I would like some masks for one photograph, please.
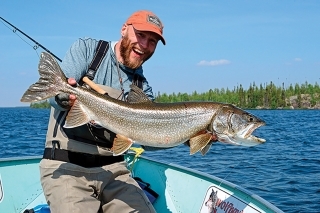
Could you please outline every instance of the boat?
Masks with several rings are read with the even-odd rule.
[[[264,213],[283,212],[278,208],[257,195],[225,180],[183,166],[156,161],[139,155],[133,152],[130,152],[125,155],[128,167],[132,172],[133,177],[137,180],[158,213],[191,213],[195,212],[202,213],[218,213],[222,212],[245,213]],[[40,182],[39,165],[42,156],[37,156],[33,157],[25,157],[0,159],[0,213],[26,213],[30,212],[41,213],[49,213],[50,211],[45,199]]]

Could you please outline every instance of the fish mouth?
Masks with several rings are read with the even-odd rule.
[[[266,140],[262,138],[257,137],[251,134],[255,131],[254,130],[260,127],[266,125],[263,123],[254,123],[256,124],[251,124],[249,125],[244,129],[235,134],[229,134],[231,133],[225,134],[217,134],[218,137],[220,142],[235,145],[245,146],[249,147],[258,145],[263,143],[267,141]]]
[[[243,138],[247,138],[251,136],[252,137],[256,137],[252,135],[253,131],[258,128],[264,125],[264,123],[260,123],[258,124],[251,124],[246,127],[246,128],[241,131],[240,130],[237,134],[238,136]],[[262,140],[264,140],[263,138]]]
[[[235,135],[235,141],[234,141],[236,145],[249,146],[253,146],[258,145],[262,143],[266,142],[266,140],[262,138],[257,137],[251,134],[255,131],[253,130],[255,130],[260,127],[265,125],[265,123],[254,123],[256,124],[251,124],[241,131],[237,132],[239,133]]]

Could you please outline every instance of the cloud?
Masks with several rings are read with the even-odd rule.
[[[213,66],[224,65],[232,63],[228,60],[222,59],[219,60],[215,60],[209,61],[204,60],[200,61],[197,65],[202,66]]]
[[[294,61],[295,61],[299,62],[303,60],[300,58],[295,58]]]

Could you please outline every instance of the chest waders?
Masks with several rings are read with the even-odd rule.
[[[73,163],[85,167],[94,167],[106,165],[125,160],[123,156],[113,156],[111,149],[116,134],[111,131],[99,126],[95,126],[90,124],[86,124],[75,128],[63,128],[68,111],[61,111],[51,107],[48,129],[46,140],[46,147],[44,153],[43,158],[47,159],[56,160]],[[109,43],[100,39],[97,47],[95,55],[85,76],[92,80],[93,80],[100,65],[109,48]],[[119,66],[117,66],[118,69],[119,79],[121,86],[121,91],[112,88],[104,85],[98,85],[108,93],[111,97],[124,100],[123,95],[122,79],[120,77],[120,73]],[[144,78],[137,74],[134,74],[132,83],[142,89],[143,82]],[[82,80],[78,84],[85,86]]]

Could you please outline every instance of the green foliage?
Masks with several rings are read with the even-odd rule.
[[[38,109],[42,108],[40,109],[49,108],[51,107],[50,103],[46,100],[44,101],[32,103],[30,105],[31,108],[40,108]]]
[[[192,94],[182,93],[168,95],[167,93],[161,94],[159,92],[156,98],[156,102],[161,102],[168,103],[172,102],[191,101],[213,101],[217,102],[230,103],[242,108],[252,109],[257,108],[273,109],[282,108],[288,108],[294,104],[290,102],[290,97],[296,96],[296,102],[295,108],[303,108],[302,102],[303,104],[302,94],[308,94],[310,97],[311,108],[320,103],[320,88],[318,84],[312,85],[306,82],[302,85],[296,84],[293,86],[291,83],[286,89],[284,83],[280,86],[277,87],[273,82],[264,85],[260,84],[259,87],[253,82],[246,91],[241,84],[232,90],[221,88],[223,89],[211,89],[207,92],[201,93],[194,91]]]

